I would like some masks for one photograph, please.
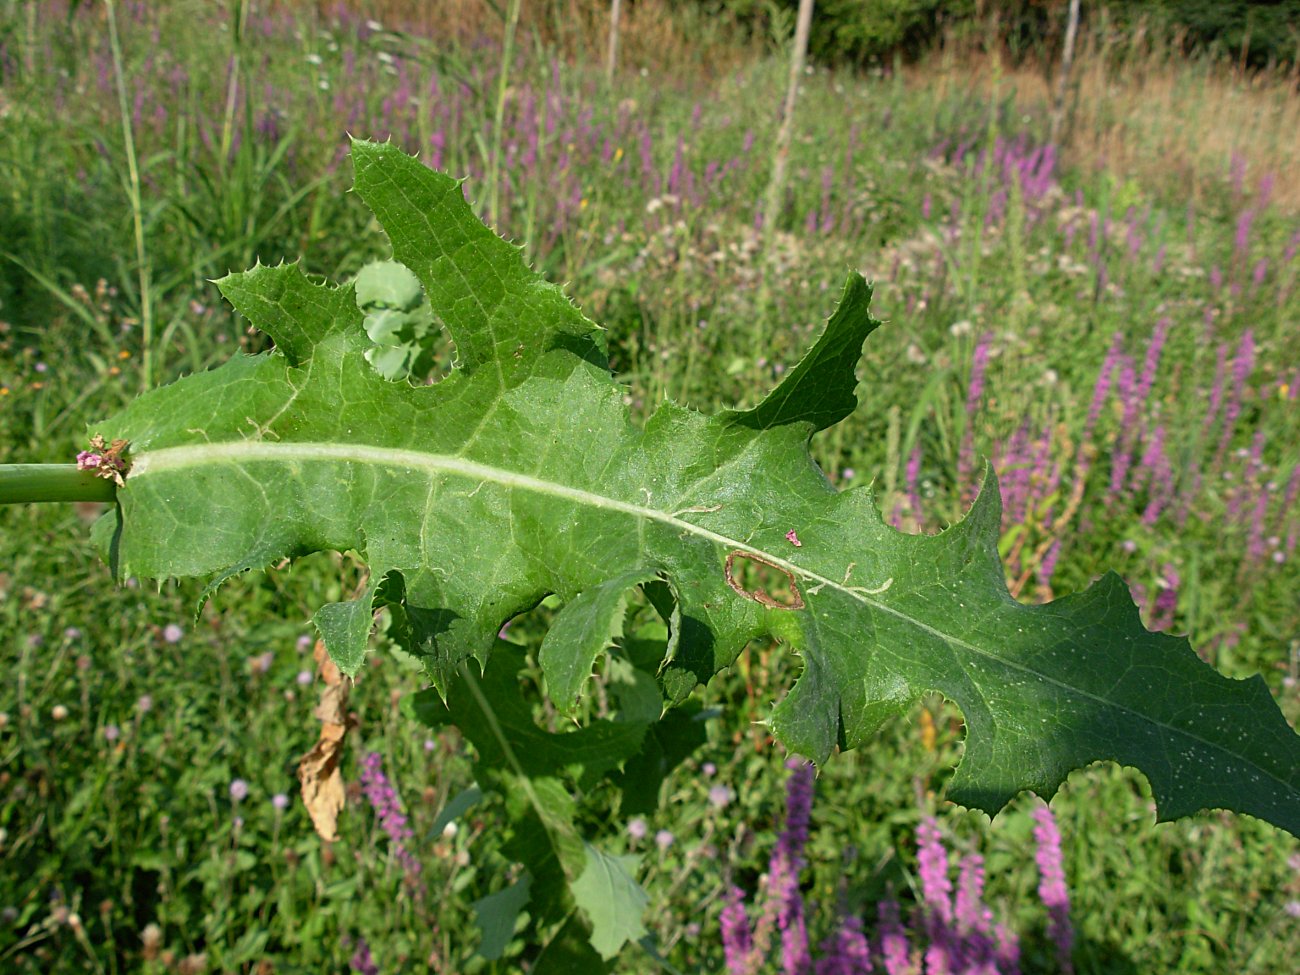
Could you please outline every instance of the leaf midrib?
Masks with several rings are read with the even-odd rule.
[[[431,474],[446,474],[560,498],[600,510],[614,511],[665,525],[707,539],[725,547],[756,556],[803,579],[841,592],[866,606],[895,617],[942,640],[1005,667],[1033,676],[1071,694],[1122,712],[1218,751],[1267,775],[1288,791],[1295,791],[1292,785],[1246,756],[1231,751],[1226,746],[1151,717],[1015,661],[1011,661],[868,596],[860,587],[850,587],[757,547],[680,518],[671,513],[457,456],[356,443],[243,441],[163,448],[134,455],[127,482],[170,471],[221,464],[316,462],[355,463],[422,470]]]

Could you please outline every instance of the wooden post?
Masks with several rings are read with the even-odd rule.
[[[609,34],[606,73],[608,82],[612,83],[616,71],[621,7],[621,0],[611,0],[610,27]]]
[[[763,237],[768,238],[775,226],[780,209],[786,175],[790,145],[793,129],[795,103],[804,68],[814,4],[814,0],[800,0],[790,69],[789,82],[784,105],[782,121],[774,144],[772,172],[766,194],[763,215]]]
[[[1080,0],[1070,0],[1061,63],[1050,124],[1049,142],[1058,147],[1065,116],[1065,103],[1074,56],[1080,10]]]

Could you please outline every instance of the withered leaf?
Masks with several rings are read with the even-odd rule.
[[[345,803],[345,787],[338,767],[347,733],[354,723],[347,710],[350,681],[344,679],[338,668],[326,653],[323,640],[315,643],[314,656],[318,670],[325,684],[315,716],[322,723],[318,742],[299,760],[298,771],[302,798],[318,835],[328,843],[338,840],[337,818]]]

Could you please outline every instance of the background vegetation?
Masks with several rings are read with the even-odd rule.
[[[1060,145],[1046,144],[1054,34],[1025,49],[994,8],[896,64],[810,68],[800,93],[789,186],[776,227],[757,230],[785,77],[781,18],[746,30],[746,10],[640,0],[625,6],[619,71],[605,80],[605,7],[574,2],[526,3],[509,58],[494,8],[474,2],[120,4],[116,53],[104,4],[5,0],[0,26],[0,460],[65,461],[85,446],[85,420],[110,413],[142,388],[264,346],[221,302],[208,280],[259,261],[301,258],[309,271],[344,279],[387,247],[348,188],[347,133],[386,138],[459,175],[482,214],[605,326],[630,405],[643,414],[665,395],[705,409],[754,401],[806,347],[851,266],[877,281],[877,313],[892,322],[869,343],[857,416],[814,444],[823,469],[839,484],[871,482],[901,529],[935,531],[961,515],[983,455],[997,466],[1008,501],[1003,544],[1012,588],[1027,601],[1073,591],[1112,566],[1127,578],[1150,626],[1182,633],[1226,674],[1263,673],[1293,724],[1300,715],[1296,547],[1300,537],[1300,364],[1296,358],[1300,128],[1294,80],[1283,67],[1245,74],[1238,53],[1185,48],[1168,34],[1092,11],[1068,99],[1072,122]],[[233,580],[194,620],[198,586],[116,589],[87,544],[92,508],[27,507],[0,511],[0,650],[9,674],[0,697],[0,968],[23,972],[344,971],[364,938],[380,971],[515,971],[522,945],[495,964],[476,959],[472,904],[511,875],[489,801],[447,826],[438,814],[470,781],[457,737],[425,738],[397,707],[419,678],[382,638],[351,698],[358,718],[344,765],[351,796],[337,844],[317,840],[295,795],[294,766],[319,732],[307,620],[313,607],[354,587],[360,568],[343,555]],[[1082,971],[1286,971],[1300,946],[1300,846],[1256,821],[1214,814],[1155,828],[1144,782],[1126,771],[1100,766],[1076,774],[1056,801]],[[934,699],[868,749],[836,757],[818,779],[805,885],[815,931],[842,910],[874,917],[882,898],[919,899],[914,828],[935,811],[954,849],[984,851],[992,910],[1022,934],[1024,971],[1058,971],[1031,859],[1029,797],[992,823],[940,801],[961,742],[960,715]],[[668,785],[659,813],[604,843],[643,854],[657,944],[679,971],[719,970],[718,918],[729,882],[752,888],[779,826],[786,773],[760,722],[798,665],[775,646],[756,646],[699,697],[710,708],[709,742]],[[407,817],[418,875],[361,787],[362,758],[375,751]],[[536,646],[546,607],[511,626],[506,638]],[[657,970],[649,955],[629,948],[627,970]]]
[[[1014,58],[1042,58],[1060,52],[1069,3],[1065,0],[821,0],[810,40],[811,51],[823,62],[856,64],[891,63],[897,58],[913,61],[948,43],[990,38]],[[1299,41],[1300,3],[1295,0],[1157,0],[1142,4],[1086,0],[1079,5],[1085,30],[1110,21],[1120,24],[1124,32],[1152,33],[1184,54],[1210,54],[1234,61],[1239,67],[1255,69],[1295,65]],[[799,0],[686,0],[732,16],[751,30],[761,30],[794,14]]]

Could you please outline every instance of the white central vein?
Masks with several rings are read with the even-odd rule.
[[[760,558],[800,578],[837,590],[877,611],[891,615],[952,645],[1110,708],[1116,708],[1251,764],[1249,760],[1222,745],[1182,728],[1170,726],[1021,663],[1009,660],[870,597],[859,587],[851,587],[751,545],[680,518],[672,513],[456,456],[349,443],[241,441],[168,448],[144,452],[133,459],[127,482],[174,470],[230,463],[236,465],[267,462],[284,464],[322,462],[353,463],[424,472],[429,475],[447,475],[477,482],[492,482],[506,488],[534,492],[600,510],[616,512],[662,524]],[[1271,778],[1290,788],[1277,774],[1263,770]]]
[[[667,511],[615,499],[609,496],[452,455],[348,443],[241,441],[166,448],[133,456],[129,477],[132,481],[157,474],[184,469],[225,464],[270,463],[286,464],[320,462],[351,463],[415,471],[431,475],[448,475],[475,482],[492,482],[508,489],[527,491],[568,501],[590,508],[615,512],[660,523],[758,557],[801,578],[841,590],[872,605],[878,605],[850,587],[781,558],[772,553],[685,520]]]

